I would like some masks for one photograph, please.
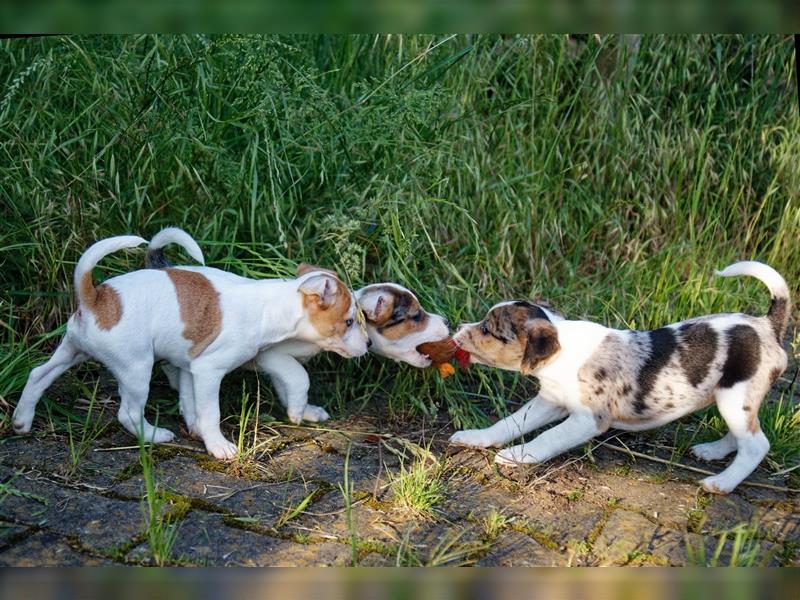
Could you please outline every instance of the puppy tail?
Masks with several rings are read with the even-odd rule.
[[[783,277],[775,270],[766,264],[755,261],[743,261],[732,264],[721,271],[717,271],[717,274],[725,277],[745,275],[755,277],[764,283],[770,291],[772,296],[772,302],[768,312],[767,317],[771,323],[778,343],[782,344],[784,333],[788,323],[790,308],[790,294],[789,289]]]
[[[79,303],[84,306],[92,306],[97,293],[93,283],[92,272],[97,263],[104,257],[121,249],[132,248],[145,244],[147,240],[137,236],[119,236],[101,240],[89,247],[79,260],[74,273],[74,283]]]
[[[202,265],[205,265],[203,253],[198,245],[190,235],[181,229],[174,227],[169,227],[162,230],[153,237],[149,244],[145,262],[146,268],[166,268],[172,266],[165,256],[163,251],[163,247],[171,243],[176,243],[187,251],[190,256]]]

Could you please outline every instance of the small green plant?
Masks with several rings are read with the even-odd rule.
[[[577,490],[572,490],[567,493],[566,496],[569,501],[575,501],[579,500],[583,497],[584,491],[580,490],[575,489]]]
[[[315,489],[307,494],[295,505],[287,508],[280,516],[275,525],[276,529],[280,528],[303,512],[319,494],[319,489]]]
[[[442,479],[443,470],[441,465],[436,462],[431,462],[421,459],[416,459],[409,468],[402,462],[399,473],[390,475],[390,486],[395,504],[415,517],[426,519],[433,518],[436,505],[442,500],[445,485]]]
[[[763,543],[759,535],[759,524],[754,521],[749,523],[741,523],[717,534],[718,540],[715,548],[711,554],[707,555],[704,539],[692,544],[687,538],[686,546],[688,562],[695,566],[715,567],[720,566],[741,567],[766,566],[775,556],[777,552],[776,548],[765,551]]]
[[[73,423],[68,417],[67,426],[70,454],[66,474],[67,478],[73,477],[80,468],[80,463],[95,441],[107,430],[111,423],[104,418],[104,410],[101,410],[99,415],[94,416],[93,411],[95,405],[99,383],[98,379],[92,390],[82,384],[83,391],[87,396],[89,401],[85,416],[81,422]],[[80,436],[77,440],[73,431],[76,426],[80,429]]]
[[[462,540],[466,530],[448,532],[432,547],[425,559],[421,558],[410,542],[410,537],[413,530],[408,530],[403,537],[397,548],[396,561],[396,566],[427,567],[435,567],[448,566],[453,567],[473,565],[480,555],[484,553],[491,546],[487,541],[477,540]]]
[[[345,513],[348,530],[350,533],[351,555],[351,566],[358,566],[358,536],[356,526],[353,517],[352,509],[353,487],[349,477],[349,462],[352,443],[348,442],[347,452],[345,457],[343,483],[339,485],[340,490],[343,496],[345,507]]]
[[[506,526],[509,522],[509,518],[502,512],[493,507],[481,522],[484,532],[489,539],[495,539]]]
[[[180,524],[174,516],[170,513],[169,508],[171,503],[160,491],[156,480],[155,465],[152,452],[153,444],[145,444],[140,437],[140,461],[142,469],[142,477],[145,489],[142,501],[146,528],[146,537],[151,558],[157,566],[163,566],[168,563],[171,557],[173,547],[177,539]]]

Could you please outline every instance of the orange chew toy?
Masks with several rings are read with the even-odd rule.
[[[450,361],[454,358],[457,360],[460,366],[465,369],[469,367],[469,353],[458,347],[453,340],[448,338],[438,341],[425,343],[416,347],[417,351],[426,355],[431,358],[432,364],[439,372],[440,376],[445,379],[456,372]]]

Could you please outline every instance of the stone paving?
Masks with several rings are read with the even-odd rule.
[[[296,428],[276,421],[264,422],[257,436],[258,446],[247,459],[232,463],[218,463],[203,452],[200,444],[187,438],[152,450],[159,505],[153,520],[149,515],[139,447],[113,421],[74,461],[66,435],[48,430],[40,417],[32,437],[5,436],[0,443],[0,565],[99,565],[112,564],[237,565],[496,565],[683,565],[699,562],[701,548],[710,562],[723,531],[748,523],[756,538],[746,542],[757,564],[800,566],[800,509],[798,495],[742,486],[728,497],[713,497],[700,490],[694,473],[637,458],[601,446],[579,449],[542,466],[511,469],[494,467],[492,453],[450,447],[445,442],[452,429],[442,422],[389,422],[375,412],[326,423],[326,428]],[[391,481],[413,461],[423,461],[442,485],[430,516],[418,516],[398,504]],[[613,442],[669,459],[669,452],[658,451],[659,437],[624,434]],[[774,480],[761,468],[752,479],[797,488],[797,476]],[[722,545],[718,563],[730,562],[733,544],[731,535]],[[346,464],[352,491],[343,493]],[[166,552],[157,550],[170,535],[174,537]],[[683,464],[709,468],[684,456]],[[166,424],[178,432],[177,420]]]

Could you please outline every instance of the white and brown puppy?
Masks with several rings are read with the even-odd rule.
[[[402,286],[392,283],[368,285],[355,293],[357,303],[364,313],[369,340],[368,347],[374,353],[418,367],[428,367],[432,361],[415,349],[420,344],[443,339],[449,335],[447,320],[442,317],[425,311],[414,294]],[[262,371],[270,376],[281,403],[287,408],[289,419],[298,424],[302,419],[319,422],[329,419],[328,413],[320,407],[307,405],[309,379],[302,364],[321,350],[318,345],[294,339],[274,345],[260,353],[244,366]],[[188,234],[177,228],[168,228],[155,235],[148,246],[146,268],[172,268],[162,249],[171,242],[181,246],[196,260],[203,262],[202,254],[196,243]],[[297,276],[302,277],[314,274],[327,274],[338,279],[334,271],[302,262],[298,267]],[[180,391],[179,370],[171,364],[164,364],[163,369],[172,387]],[[191,407],[184,407],[182,395],[181,413],[192,415]],[[303,411],[296,407],[306,407]]]
[[[451,436],[451,442],[476,447],[502,446],[526,433],[566,417],[564,421],[537,436],[531,442],[506,448],[497,454],[496,461],[502,464],[541,463],[612,428],[636,431],[660,426],[715,402],[730,431],[720,440],[693,446],[693,453],[704,460],[719,460],[736,451],[735,459],[723,472],[700,482],[708,492],[729,493],[758,466],[771,445],[761,430],[758,415],[760,404],[775,380],[787,367],[787,355],[782,346],[789,313],[789,290],[783,278],[769,266],[747,260],[731,265],[718,274],[725,276],[753,275],[767,285],[772,295],[772,304],[765,318],[738,313],[703,316],[650,331],[615,330],[591,322],[566,320],[547,308],[526,302],[504,302],[492,307],[482,321],[461,326],[453,339],[471,354],[471,361],[536,376],[542,386],[537,396],[517,412],[486,429],[461,431]]]
[[[356,299],[366,318],[366,326],[371,344],[370,352],[409,364],[416,367],[425,368],[431,365],[431,359],[417,350],[419,345],[429,342],[439,341],[449,336],[449,329],[447,320],[441,316],[426,312],[413,292],[396,283],[380,283],[369,285],[355,292]]]
[[[201,437],[209,453],[221,459],[234,457],[237,449],[220,432],[219,386],[225,374],[257,356],[281,373],[281,381],[291,389],[309,381],[306,372],[284,348],[293,342],[355,358],[367,352],[367,336],[356,323],[356,304],[353,295],[339,279],[329,273],[309,273],[292,280],[251,280],[208,267],[184,267],[140,270],[109,279],[99,286],[93,285],[92,270],[100,259],[115,251],[148,243],[140,237],[124,236],[101,240],[90,247],[78,262],[74,276],[79,309],[70,317],[64,338],[49,361],[32,370],[13,416],[13,427],[19,434],[30,431],[36,405],[43,392],[65,370],[92,357],[106,365],[118,381],[121,400],[118,418],[127,431],[153,442],[167,442],[175,436],[168,430],[152,426],[144,417],[153,363],[161,358],[180,369],[180,404],[191,433]],[[320,408],[305,404],[305,397],[292,396],[289,409],[290,418],[318,420]],[[162,241],[179,241],[181,231],[162,232]],[[194,257],[202,261],[200,250],[184,239]]]

